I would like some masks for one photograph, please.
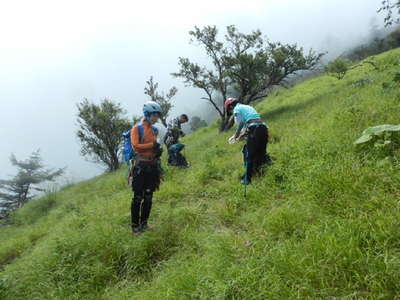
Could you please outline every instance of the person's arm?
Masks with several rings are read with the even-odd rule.
[[[146,143],[141,144],[140,141],[139,134],[139,130],[138,126],[134,126],[132,130],[131,131],[131,140],[132,146],[135,151],[138,150],[148,150],[153,148],[154,147],[154,143]]]
[[[166,144],[166,142],[168,138],[169,134],[168,136],[168,131],[167,131],[163,138],[163,144]]]
[[[168,147],[170,143],[173,138],[173,132],[169,127],[165,135],[164,134],[164,138],[163,143]]]
[[[174,126],[174,130],[176,131],[178,136],[180,136],[184,137],[185,135],[185,134],[182,130],[180,121],[177,119],[176,118]]]
[[[244,122],[240,114],[239,115],[238,113],[234,115],[235,120],[235,123],[239,124],[238,125],[238,127],[236,131],[234,136],[236,139],[240,136],[241,130],[242,130],[244,126]]]

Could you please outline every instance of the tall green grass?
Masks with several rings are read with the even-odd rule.
[[[241,145],[228,145],[226,141],[232,133],[218,134],[216,125],[204,128],[184,139],[188,159],[193,165],[187,169],[166,168],[164,183],[155,196],[150,222],[155,229],[136,238],[130,235],[129,212],[131,194],[124,181],[124,170],[69,187],[55,195],[32,201],[16,213],[14,226],[0,228],[0,299],[394,299],[399,298],[400,266],[400,169],[398,165],[380,165],[356,152],[353,143],[366,127],[387,123],[399,124],[400,118],[400,90],[395,86],[386,87],[400,67],[400,50],[395,50],[376,57],[380,72],[368,66],[353,70],[341,81],[325,76],[312,79],[288,90],[276,90],[273,96],[258,104],[257,108],[270,127],[271,139],[269,151],[275,162],[248,189],[247,199],[243,197],[243,187],[238,183],[242,170]],[[364,79],[367,84],[357,84]]]

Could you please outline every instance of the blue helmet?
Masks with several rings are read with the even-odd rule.
[[[147,117],[154,113],[158,113],[161,114],[161,108],[159,104],[153,101],[149,101],[144,104],[143,109],[144,116]]]

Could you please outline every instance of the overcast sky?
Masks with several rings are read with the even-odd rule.
[[[179,90],[175,102],[174,115],[184,112],[192,114],[197,110],[204,110],[200,91],[184,87],[180,81],[171,77],[169,73],[177,71],[177,59],[180,55],[201,62],[205,61],[202,51],[189,43],[188,31],[194,26],[215,25],[222,29],[227,25],[234,24],[243,32],[259,28],[271,41],[295,42],[307,49],[311,47],[319,51],[329,51],[331,56],[339,54],[347,47],[363,39],[368,33],[372,18],[381,24],[382,17],[376,14],[381,0],[265,0],[227,1],[223,0],[179,1],[175,0],[163,1],[104,1],[4,0],[0,6],[0,179],[15,173],[9,161],[10,154],[14,153],[19,159],[27,158],[32,151],[40,148],[47,165],[54,167],[68,166],[67,176],[72,180],[81,180],[101,173],[103,169],[84,160],[79,154],[79,145],[75,136],[76,128],[76,103],[85,97],[96,102],[106,97],[121,103],[130,115],[140,113],[142,105],[147,99],[143,93],[144,83],[152,74],[163,90],[175,85]]]

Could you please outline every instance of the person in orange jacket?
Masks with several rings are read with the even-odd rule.
[[[133,126],[131,132],[131,139],[132,147],[135,153],[134,164],[132,171],[132,184],[133,196],[131,204],[131,221],[132,231],[134,235],[138,235],[148,228],[148,221],[152,205],[153,192],[159,188],[161,174],[160,157],[162,153],[162,147],[157,141],[158,129],[152,124],[156,124],[161,114],[161,107],[155,101],[148,101],[143,106],[144,119],[141,124]]]

